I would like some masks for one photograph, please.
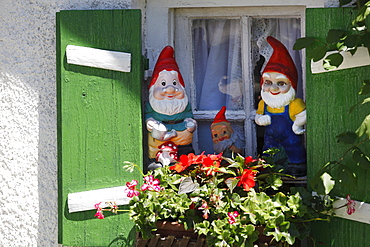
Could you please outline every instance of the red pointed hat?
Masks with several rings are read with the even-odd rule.
[[[218,123],[221,122],[230,122],[226,119],[225,114],[226,108],[224,105],[216,115],[212,124]]]
[[[164,47],[160,54],[158,58],[155,66],[153,72],[152,78],[150,83],[148,87],[149,88],[154,85],[158,77],[160,72],[164,70],[171,71],[176,71],[178,72],[179,82],[184,88],[186,86],[185,85],[182,77],[177,63],[174,57],[174,50],[172,46],[168,46]]]
[[[276,39],[271,36],[267,36],[267,41],[272,47],[274,49],[273,53],[265,67],[262,73],[269,72],[277,72],[286,75],[290,80],[292,85],[295,90],[297,89],[298,73],[295,65],[288,51],[284,45],[280,41]],[[260,83],[263,84],[263,78],[261,77]]]

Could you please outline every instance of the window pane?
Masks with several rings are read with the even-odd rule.
[[[228,110],[239,110],[243,109],[243,94],[242,79],[241,56],[241,42],[240,19],[219,19],[205,20],[193,20],[192,34],[193,42],[194,68],[194,79],[196,86],[196,98],[197,106],[192,106],[197,110],[219,110],[222,106],[226,106]]]

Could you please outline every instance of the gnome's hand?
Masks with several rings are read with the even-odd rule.
[[[294,124],[292,126],[292,131],[297,135],[302,135],[305,131],[305,130],[302,126],[298,126]]]
[[[146,126],[148,131],[151,132],[152,132],[153,128],[158,128],[159,125],[160,127],[161,122],[158,121],[153,118],[148,118],[146,121]]]
[[[305,131],[304,127],[302,126],[306,124],[306,110],[305,110],[300,113],[294,116],[296,118],[292,126],[292,130],[296,135],[300,135],[304,133]]]
[[[146,126],[148,131],[151,132],[151,136],[156,139],[163,141],[167,132],[167,128],[166,127],[163,123],[152,118],[148,118],[146,122]]]
[[[196,120],[195,120],[191,118],[186,118],[185,120],[184,118],[185,126],[190,133],[192,133],[196,130],[197,126],[197,124]]]
[[[271,123],[271,117],[268,115],[266,115],[256,114],[255,119],[255,121],[258,125],[263,126],[270,125]]]

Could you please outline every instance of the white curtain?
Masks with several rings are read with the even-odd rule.
[[[265,39],[269,36],[273,36],[285,45],[289,52],[297,68],[299,77],[298,81],[297,96],[302,98],[302,63],[301,52],[293,50],[293,46],[296,40],[301,37],[300,19],[296,18],[272,18],[268,19],[252,19],[252,52],[253,56],[252,58],[253,64],[256,64],[259,59],[261,54],[267,62],[268,61],[273,51],[272,47],[268,43]],[[263,69],[266,63],[266,62],[261,69],[262,71]]]
[[[192,29],[194,65],[194,79],[196,86],[196,99],[197,105],[192,107],[197,110],[219,110],[222,106],[226,106],[228,110],[243,110],[243,101],[242,78],[241,55],[241,28],[240,19],[201,19],[199,20],[194,20]],[[292,58],[295,62],[300,76],[298,84],[298,96],[301,96],[301,60],[300,53],[292,50],[293,45],[296,39],[300,38],[300,19],[291,18],[287,19],[252,19],[252,32],[249,40],[242,42],[251,42],[252,67],[253,69],[262,54],[267,62],[273,50],[266,41],[266,37],[270,35],[281,41],[291,53]],[[211,121],[199,123],[198,137],[199,151],[213,152],[210,136],[209,126],[213,119],[209,119]],[[234,132],[244,139],[243,123],[233,123]],[[250,78],[249,82],[254,83],[256,78]],[[259,90],[255,93],[259,95]]]
[[[224,105],[231,110],[242,109],[241,78],[241,50],[240,45],[241,41],[240,30],[240,20],[227,20],[194,20],[193,25],[194,63],[197,104],[197,110],[219,110]]]

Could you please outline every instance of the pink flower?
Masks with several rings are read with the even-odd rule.
[[[355,201],[350,199],[350,195],[347,195],[346,199],[347,201],[347,205],[346,203],[347,209],[347,214],[350,215],[354,213],[355,211],[356,202]]]
[[[127,193],[127,197],[131,198],[135,196],[138,196],[140,194],[139,191],[136,190],[136,186],[138,183],[138,181],[136,180],[132,180],[131,182],[127,182],[126,185],[127,189],[126,187],[125,192]]]
[[[95,217],[97,217],[99,219],[104,219],[104,216],[102,211],[100,210],[98,210],[94,216]]]
[[[161,190],[161,186],[160,188],[159,184],[160,183],[159,179],[154,179],[153,175],[151,175],[144,177],[144,180],[147,182],[143,184],[141,188],[142,191],[148,190],[152,191],[156,191],[157,192]]]
[[[240,216],[238,215],[240,214],[236,211],[232,212],[228,212],[228,218],[229,216],[228,220],[230,224],[232,224],[236,223],[236,217]]]
[[[95,215],[93,216],[96,217],[99,219],[104,219],[104,217],[101,206],[99,205],[103,202],[100,202],[94,205],[95,209],[97,209],[97,211]]]
[[[102,207],[101,209],[100,204],[103,202],[100,202],[94,205],[95,209],[100,210],[102,210]]]
[[[209,207],[207,202],[203,200],[203,204],[201,205],[202,206],[197,209],[202,210],[203,214],[203,218],[206,219],[208,219],[209,215]]]

